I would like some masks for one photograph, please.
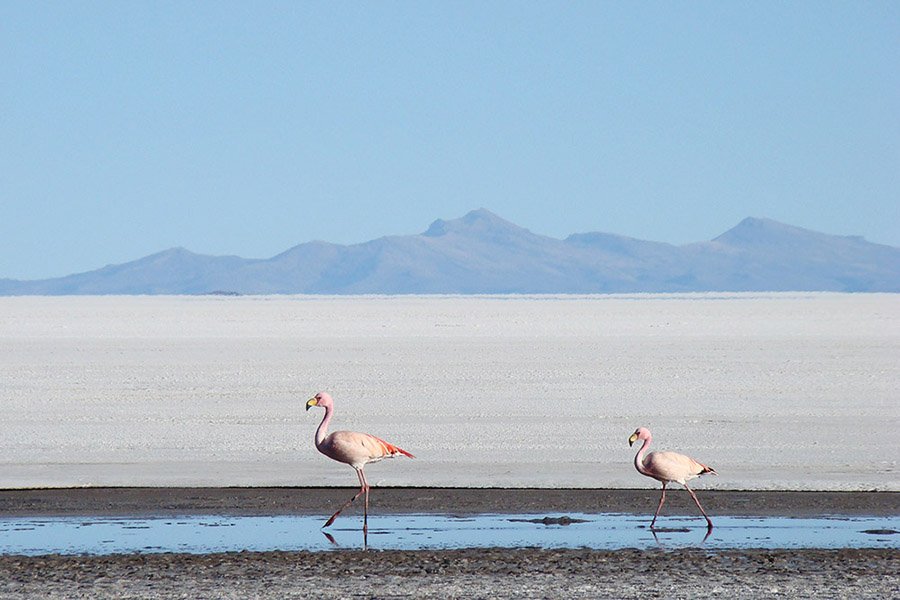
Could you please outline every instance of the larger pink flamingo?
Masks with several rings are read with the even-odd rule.
[[[702,507],[693,490],[688,486],[686,482],[701,475],[709,473],[717,475],[714,469],[695,460],[685,455],[673,452],[651,452],[644,456],[652,441],[651,431],[641,426],[629,437],[629,446],[633,445],[636,440],[643,440],[642,446],[634,458],[635,468],[642,474],[662,482],[662,495],[650,526],[653,530],[657,518],[665,500],[667,482],[677,482],[684,486],[691,496],[706,519],[709,530],[713,528],[712,522]]]
[[[336,431],[327,436],[327,429],[333,413],[333,401],[330,395],[324,392],[320,392],[306,402],[306,411],[315,405],[325,409],[325,415],[315,434],[315,446],[322,454],[339,462],[346,463],[355,469],[361,486],[360,491],[337,510],[322,527],[329,527],[342,511],[361,495],[365,494],[364,523],[364,537],[367,533],[367,520],[369,491],[370,487],[366,480],[363,468],[366,464],[401,455],[414,458],[412,454],[370,434],[350,431]]]

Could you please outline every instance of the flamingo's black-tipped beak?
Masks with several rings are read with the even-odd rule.
[[[311,407],[316,406],[318,405],[318,401],[316,397],[309,399],[306,404],[306,410],[308,411]]]
[[[635,433],[631,435],[628,441],[630,447],[634,445],[632,444],[638,439],[638,435]]]

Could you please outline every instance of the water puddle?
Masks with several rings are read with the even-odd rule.
[[[367,546],[371,549],[442,549],[491,547],[590,548],[594,549],[702,547],[708,549],[755,548],[900,548],[900,517],[763,518],[715,516],[715,526],[709,536],[703,519],[667,517],[663,527],[651,532],[646,517],[619,514],[521,515],[406,515],[370,516]],[[354,516],[342,517],[333,527],[323,530],[324,516],[194,516],[177,518],[0,518],[0,554],[37,555],[53,553],[98,555],[167,552],[196,553],[285,550],[329,551],[334,549],[363,547],[362,519]]]

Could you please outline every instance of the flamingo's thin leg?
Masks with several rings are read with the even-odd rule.
[[[666,482],[662,482],[662,491],[660,500],[652,521],[650,527],[651,529],[654,528],[655,523],[662,507],[664,503],[666,494]]]
[[[370,487],[366,479],[364,471],[360,468],[359,474],[362,486],[365,491],[364,516],[364,525],[363,529],[364,533],[364,537],[367,533],[367,518],[369,502],[369,493]]]
[[[328,520],[323,526],[323,528],[331,525],[344,509],[345,509],[364,493],[368,494],[367,493],[367,488],[363,482],[364,481],[360,478],[361,487],[360,491],[337,510]]]
[[[687,484],[684,484],[685,489],[688,491],[706,520],[708,525],[708,529],[714,528],[712,522],[704,510],[695,494],[693,490],[691,490]]]

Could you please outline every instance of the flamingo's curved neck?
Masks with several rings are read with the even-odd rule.
[[[637,470],[642,474],[649,475],[648,471],[645,468],[643,462],[644,456],[646,451],[650,445],[652,438],[648,438],[642,441],[642,445],[640,449],[635,456],[634,463]]]
[[[318,448],[321,445],[326,436],[329,423],[332,416],[333,409],[330,405],[325,408],[325,414],[322,421],[316,431],[315,438],[315,443]]]

